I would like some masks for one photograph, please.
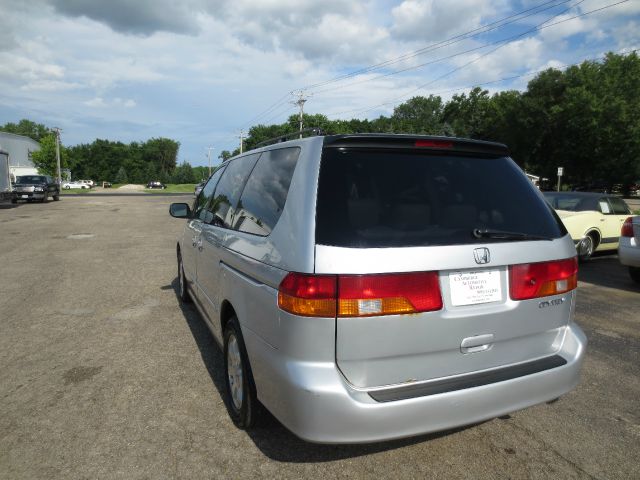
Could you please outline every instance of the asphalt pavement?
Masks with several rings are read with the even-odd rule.
[[[269,415],[251,434],[235,428],[228,416],[222,398],[222,354],[193,307],[180,307],[176,294],[175,238],[185,222],[168,216],[168,204],[180,198],[148,196],[130,197],[65,197],[59,202],[0,207],[0,479],[151,478],[347,478],[636,479],[640,478],[640,288],[633,284],[615,256],[600,256],[581,266],[576,321],[586,330],[590,343],[579,388],[552,404],[541,405],[478,425],[420,437],[372,445],[333,446],[308,444],[298,439]]]

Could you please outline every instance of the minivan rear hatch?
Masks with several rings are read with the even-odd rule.
[[[436,138],[400,136],[326,137],[321,163],[316,208],[316,249],[315,274],[336,274],[339,293],[336,323],[336,362],[346,379],[355,386],[365,388],[425,381],[532,361],[553,355],[560,348],[564,329],[571,316],[573,287],[542,299],[513,300],[509,289],[514,265],[537,264],[574,257],[573,243],[566,240],[566,230],[501,144]],[[405,291],[409,302],[426,306],[415,311],[405,309]],[[411,299],[422,287],[428,298]]]

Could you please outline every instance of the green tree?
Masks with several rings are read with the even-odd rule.
[[[121,166],[118,171],[115,177],[115,182],[121,184],[128,184],[129,182],[127,173],[124,167],[122,166]]]
[[[42,138],[40,142],[40,150],[32,152],[32,160],[39,172],[43,174],[57,176],[56,135],[49,135]],[[62,145],[60,145],[61,168],[68,168],[67,155],[66,148]]]
[[[394,131],[405,133],[440,135],[443,134],[443,110],[444,108],[442,100],[439,96],[430,95],[429,97],[414,97],[395,108],[391,119]]]
[[[3,131],[20,135],[27,136],[37,141],[39,141],[52,134],[52,130],[45,126],[26,119],[22,119],[17,124],[10,122],[0,127],[0,131]]]
[[[218,160],[219,159],[223,162],[231,158],[232,154],[230,151],[226,150],[222,150],[218,156]]]
[[[171,179],[173,183],[180,184],[196,183],[197,180],[194,174],[193,169],[189,163],[185,161],[175,169]]]
[[[156,166],[160,174],[171,174],[176,167],[178,150],[180,145],[179,142],[166,138],[153,138],[141,145],[143,159],[148,162],[153,162]]]

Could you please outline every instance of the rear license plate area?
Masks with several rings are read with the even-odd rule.
[[[451,304],[454,306],[462,306],[489,303],[501,301],[503,297],[502,293],[503,289],[500,270],[480,270],[476,271],[458,271],[449,273],[449,287],[451,298]]]

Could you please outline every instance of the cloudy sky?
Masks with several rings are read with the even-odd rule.
[[[415,95],[441,94],[445,99],[479,83],[492,92],[512,88],[523,89],[534,71],[600,57],[608,51],[623,52],[640,48],[640,0],[321,0],[0,0],[0,124],[25,118],[63,129],[62,140],[65,145],[91,142],[97,138],[128,142],[163,136],[181,141],[179,159],[198,165],[206,164],[206,147],[213,146],[213,156],[237,146],[239,131],[258,123],[280,123],[296,111],[291,92],[303,90],[308,97],[304,110],[337,118],[372,118],[392,112],[394,106]],[[502,82],[496,80],[519,76]]]

